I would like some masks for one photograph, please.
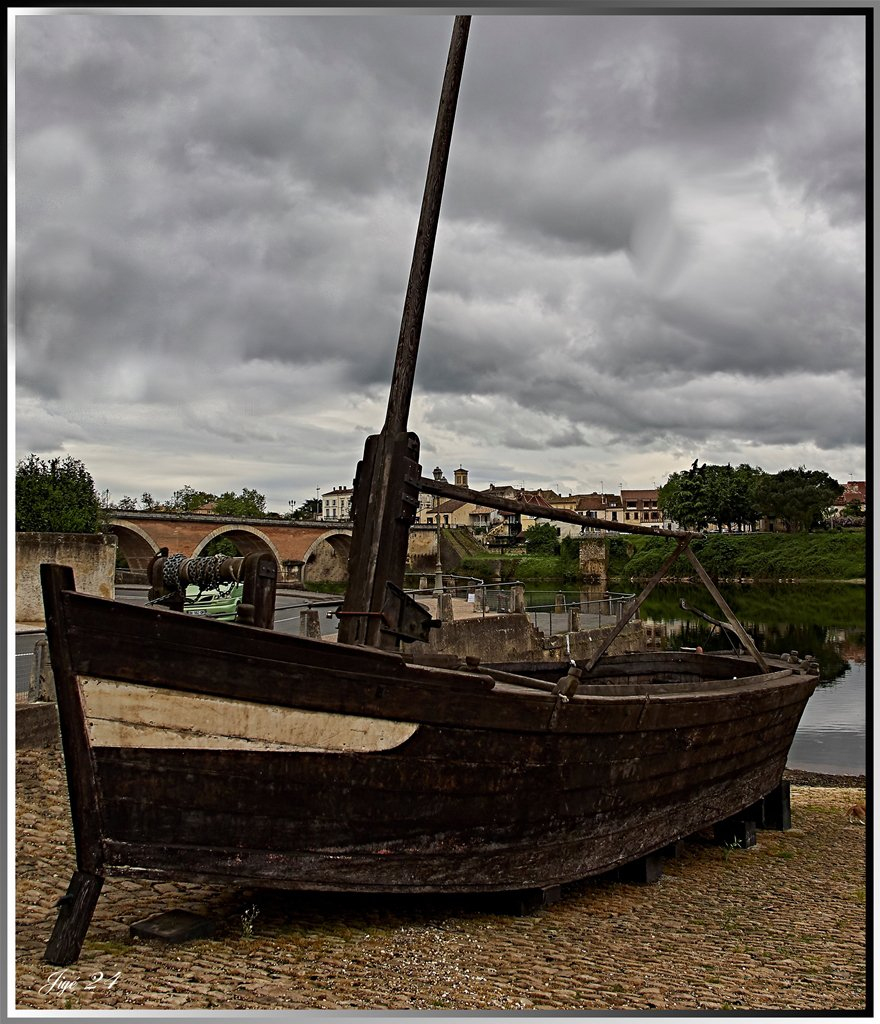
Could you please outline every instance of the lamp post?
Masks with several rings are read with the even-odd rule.
[[[435,512],[436,516],[436,536],[437,556],[435,572],[435,585],[433,594],[438,597],[443,593],[443,582],[442,567],[440,545],[441,540],[440,531],[440,517],[439,510]]]

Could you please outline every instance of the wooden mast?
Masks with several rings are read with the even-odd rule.
[[[418,437],[406,429],[441,200],[471,16],[455,17],[404,306],[385,422],[380,434],[369,437],[356,473],[352,511],[354,527],[349,565],[349,583],[341,612],[338,637],[341,642],[391,648],[398,646],[404,598],[402,592],[409,528],[415,520],[421,472]]]

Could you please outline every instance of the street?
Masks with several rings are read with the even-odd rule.
[[[278,590],[276,596],[274,627],[276,631],[299,636],[300,611],[312,605],[341,600],[340,596],[300,591]],[[34,658],[34,649],[36,642],[46,636],[42,631],[17,633],[15,639],[15,688],[17,693],[27,692]],[[138,605],[145,605],[147,597],[148,586],[116,586],[116,600]],[[335,635],[337,623],[332,608],[319,608],[323,635]]]

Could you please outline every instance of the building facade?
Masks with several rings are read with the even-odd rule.
[[[353,496],[353,491],[352,487],[339,486],[321,495],[321,520],[344,521],[351,519],[351,504]]]

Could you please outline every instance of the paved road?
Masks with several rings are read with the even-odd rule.
[[[323,594],[296,592],[279,590],[276,595],[276,613],[273,627],[278,631],[299,636],[300,611],[311,604],[339,600],[339,596]],[[34,658],[34,648],[37,641],[45,636],[44,632],[16,633],[15,654],[15,670],[16,692],[27,692]],[[117,586],[116,591],[117,600],[138,605],[146,604],[147,586]],[[337,623],[331,609],[320,609],[322,629],[323,634],[335,634]]]

